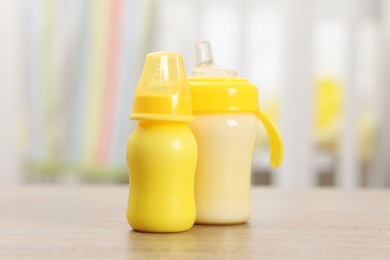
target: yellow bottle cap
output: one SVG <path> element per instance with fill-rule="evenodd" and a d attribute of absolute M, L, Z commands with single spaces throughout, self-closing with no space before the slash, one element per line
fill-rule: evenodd
<path fill-rule="evenodd" d="M 233 70 L 222 68 L 216 65 L 212 57 L 211 47 L 209 42 L 202 41 L 198 43 L 196 47 L 197 53 L 197 59 L 198 67 L 193 70 L 194 77 L 188 79 L 190 86 L 192 101 L 192 109 L 194 114 L 227 113 L 254 113 L 263 124 L 270 140 L 270 153 L 271 151 L 270 161 L 272 168 L 277 168 L 283 160 L 284 152 L 282 140 L 278 130 L 271 120 L 264 113 L 259 110 L 258 94 L 257 87 L 245 79 L 236 77 L 236 72 Z"/>
<path fill-rule="evenodd" d="M 192 77 L 188 79 L 191 92 L 193 113 L 201 113 L 244 112 L 256 112 L 258 109 L 258 92 L 256 86 L 243 78 L 232 77 Z"/>
<path fill-rule="evenodd" d="M 178 54 L 166 52 L 157 52 L 147 54 L 142 74 L 136 89 L 133 107 L 133 112 L 130 117 L 131 119 L 142 120 L 180 121 L 191 121 L 194 119 L 192 115 L 191 98 L 190 92 L 184 68 L 182 57 Z"/>

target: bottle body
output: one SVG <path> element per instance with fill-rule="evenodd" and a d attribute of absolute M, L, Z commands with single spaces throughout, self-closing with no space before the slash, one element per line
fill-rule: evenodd
<path fill-rule="evenodd" d="M 127 149 L 127 157 L 130 179 L 130 187 L 127 214 L 127 218 L 130 226 L 137 231 L 150 232 L 178 232 L 190 229 L 194 223 L 196 215 L 194 192 L 194 178 L 197 159 L 197 143 L 187 123 L 178 122 L 158 122 L 157 121 L 141 121 L 128 140 Z"/>
<path fill-rule="evenodd" d="M 198 145 L 199 154 L 195 178 L 195 195 L 197 215 L 196 219 L 196 223 L 203 224 L 233 224 L 246 222 L 249 218 L 251 214 L 250 199 L 250 187 L 252 160 L 253 152 L 257 134 L 258 125 L 258 121 L 255 115 L 250 113 L 233 113 L 229 114 L 209 114 L 195 115 L 195 122 L 190 122 L 190 127 L 196 138 Z"/>

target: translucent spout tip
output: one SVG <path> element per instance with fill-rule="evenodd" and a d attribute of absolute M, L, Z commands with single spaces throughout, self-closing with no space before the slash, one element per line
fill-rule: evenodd
<path fill-rule="evenodd" d="M 211 46 L 210 42 L 206 41 L 201 41 L 196 44 L 196 59 L 197 67 L 193 71 L 193 76 L 198 77 L 236 77 L 236 71 L 230 69 L 226 69 L 218 66 L 214 63 Z"/>
<path fill-rule="evenodd" d="M 196 44 L 196 60 L 197 66 L 199 66 L 203 64 L 214 64 L 214 63 L 211 46 L 210 42 L 206 41 L 201 41 L 197 43 Z"/>

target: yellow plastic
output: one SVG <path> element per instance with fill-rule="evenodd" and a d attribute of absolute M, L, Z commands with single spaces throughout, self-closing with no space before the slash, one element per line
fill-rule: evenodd
<path fill-rule="evenodd" d="M 131 119 L 144 120 L 184 121 L 193 121 L 191 109 L 191 98 L 183 63 L 182 57 L 178 54 L 167 52 L 155 52 L 147 55 L 143 71 L 136 90 L 133 107 L 133 112 L 130 117 Z"/>
<path fill-rule="evenodd" d="M 178 232 L 185 231 L 191 228 L 195 221 L 196 214 L 194 192 L 194 180 L 197 158 L 197 146 L 195 138 L 186 123 L 177 122 L 141 121 L 129 139 L 127 147 L 127 155 L 130 177 L 130 188 L 127 218 L 130 226 L 137 231 L 150 232 Z"/>
<path fill-rule="evenodd" d="M 137 87 L 131 119 L 140 119 L 140 123 L 130 137 L 127 146 L 127 157 L 130 180 L 130 187 L 127 214 L 128 223 L 134 230 L 146 232 L 178 232 L 185 231 L 191 228 L 195 221 L 196 213 L 194 191 L 194 182 L 197 159 L 197 144 L 195 138 L 188 125 L 185 121 L 193 120 L 190 93 L 181 56 L 175 54 L 162 52 L 147 55 L 142 75 Z"/>
<path fill-rule="evenodd" d="M 279 132 L 276 127 L 266 114 L 258 110 L 256 113 L 257 118 L 262 122 L 267 132 L 269 138 L 270 146 L 270 158 L 271 168 L 275 168 L 279 167 L 282 162 L 284 154 L 284 150 L 282 140 L 280 135 Z"/>
<path fill-rule="evenodd" d="M 188 79 L 190 86 L 192 101 L 192 109 L 194 114 L 227 113 L 254 113 L 257 117 L 264 125 L 270 140 L 270 163 L 272 168 L 278 168 L 282 162 L 284 154 L 282 139 L 277 129 L 270 119 L 264 113 L 259 110 L 257 87 L 245 79 L 233 77 L 193 77 Z"/>

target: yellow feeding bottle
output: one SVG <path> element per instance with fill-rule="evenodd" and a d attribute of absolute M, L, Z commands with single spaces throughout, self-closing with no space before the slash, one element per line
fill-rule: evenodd
<path fill-rule="evenodd" d="M 215 65 L 212 56 L 209 42 L 198 42 L 197 47 L 197 53 L 198 67 L 193 70 L 193 77 L 189 79 L 192 101 L 192 105 L 195 121 L 189 123 L 198 143 L 199 155 L 195 179 L 195 195 L 197 215 L 196 223 L 205 224 L 232 224 L 246 222 L 251 215 L 250 198 L 250 183 L 252 159 L 258 128 L 258 119 L 263 123 L 270 139 L 271 165 L 274 169 L 281 164 L 283 156 L 283 148 L 280 136 L 275 126 L 266 115 L 259 110 L 257 87 L 243 78 L 236 77 L 236 71 L 222 68 Z"/>
<path fill-rule="evenodd" d="M 193 120 L 190 93 L 181 56 L 173 53 L 158 52 L 148 54 L 144 66 L 136 91 L 131 119 L 140 120 L 139 124 L 129 138 L 127 146 L 127 157 L 130 179 L 130 187 L 127 212 L 127 219 L 130 225 L 134 230 L 146 232 L 177 232 L 189 230 L 194 223 L 196 215 L 194 192 L 194 178 L 197 159 L 197 144 L 187 122 Z"/>

